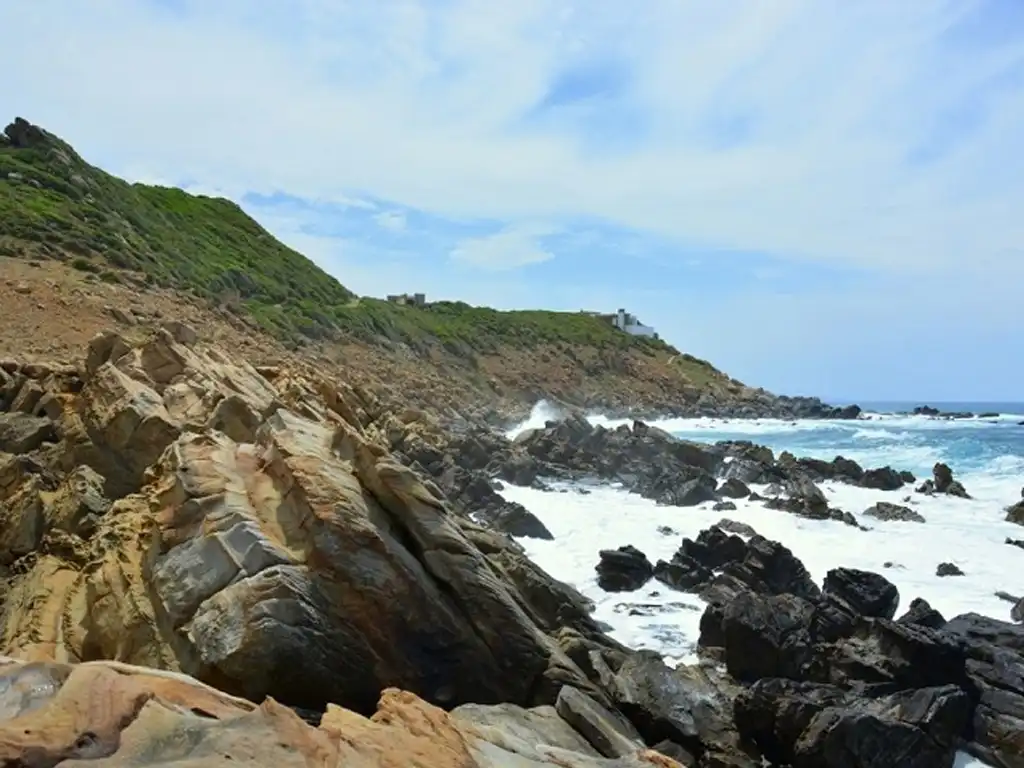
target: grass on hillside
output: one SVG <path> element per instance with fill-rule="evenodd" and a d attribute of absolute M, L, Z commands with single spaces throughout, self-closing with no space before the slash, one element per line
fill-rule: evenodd
<path fill-rule="evenodd" d="M 103 280 L 117 279 L 116 269 L 140 272 L 146 282 L 190 292 L 212 303 L 247 312 L 264 329 L 284 339 L 321 338 L 343 331 L 368 340 L 384 338 L 422 348 L 438 343 L 457 356 L 494 352 L 502 345 L 524 348 L 548 344 L 675 352 L 662 341 L 627 336 L 601 320 L 584 314 L 541 311 L 502 312 L 458 302 L 438 302 L 419 309 L 356 296 L 301 254 L 282 244 L 235 204 L 228 200 L 192 195 L 179 189 L 126 182 L 84 162 L 66 142 L 39 131 L 29 145 L 16 147 L 0 134 L 0 255 L 28 255 L 70 259 L 75 268 L 96 273 Z"/>

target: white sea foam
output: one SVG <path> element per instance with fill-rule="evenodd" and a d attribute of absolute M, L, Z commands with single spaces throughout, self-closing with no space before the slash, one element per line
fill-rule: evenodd
<path fill-rule="evenodd" d="M 595 617 L 613 627 L 612 636 L 630 647 L 656 649 L 671 663 L 693 661 L 704 603 L 696 596 L 672 590 L 654 580 L 633 593 L 606 593 L 597 586 L 595 569 L 599 550 L 633 544 L 653 560 L 670 559 L 684 537 L 692 537 L 724 517 L 747 523 L 764 536 L 784 543 L 801 559 L 819 585 L 830 568 L 844 566 L 884 573 L 900 590 L 902 612 L 914 597 L 922 597 L 948 617 L 971 611 L 1008 620 L 1010 604 L 994 593 L 1024 594 L 1024 579 L 1019 578 L 1024 552 L 1005 543 L 1005 538 L 1024 538 L 1024 528 L 1005 521 L 1005 508 L 1020 498 L 1024 457 L 1006 456 L 988 462 L 984 471 L 959 475 L 973 498 L 929 497 L 904 489 L 888 493 L 831 482 L 821 484 L 832 505 L 855 514 L 871 531 L 862 531 L 835 521 L 814 521 L 766 508 L 761 503 L 738 499 L 735 511 L 715 512 L 708 503 L 692 508 L 661 506 L 615 486 L 557 486 L 551 492 L 508 485 L 502 495 L 523 505 L 539 517 L 554 535 L 554 541 L 520 540 L 532 558 L 552 575 L 575 586 L 596 604 Z M 899 446 L 908 435 L 892 431 L 911 419 L 914 430 L 931 423 L 972 429 L 972 421 L 938 422 L 921 417 L 886 418 L 885 437 L 861 435 L 871 443 L 843 454 L 874 467 L 881 459 L 896 466 L 925 466 L 940 458 L 936 446 Z M 658 422 L 659 427 L 678 433 L 707 429 L 706 441 L 718 439 L 714 431 L 751 434 L 821 429 L 831 423 L 801 422 L 792 425 L 764 420 L 686 420 Z M 882 500 L 911 506 L 927 519 L 925 524 L 879 521 L 861 514 L 865 509 Z M 529 423 L 512 431 L 512 435 L 557 415 L 554 411 L 536 407 Z M 966 574 L 958 577 L 937 577 L 938 563 L 953 562 Z M 956 768 L 980 768 L 983 764 L 962 754 Z M 613 427 L 629 421 L 593 417 L 590 421 Z M 667 526 L 675 532 L 667 536 L 658 530 Z M 881 440 L 889 441 L 880 455 Z"/>

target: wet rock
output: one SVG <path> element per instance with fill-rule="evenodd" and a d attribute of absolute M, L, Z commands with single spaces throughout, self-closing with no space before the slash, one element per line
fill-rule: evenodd
<path fill-rule="evenodd" d="M 859 483 L 862 487 L 885 491 L 890 491 L 900 489 L 904 484 L 904 480 L 900 473 L 891 467 L 887 466 L 882 468 L 872 469 L 865 471 Z"/>
<path fill-rule="evenodd" d="M 925 600 L 921 598 L 915 598 L 910 604 L 906 613 L 898 619 L 898 623 L 909 624 L 913 624 L 933 629 L 939 629 L 945 625 L 946 620 L 940 612 L 935 609 Z"/>
<path fill-rule="evenodd" d="M 917 492 L 930 495 L 938 493 L 969 499 L 969 495 L 962 484 L 954 479 L 952 470 L 946 463 L 938 462 L 933 466 L 933 478 L 925 481 L 922 485 L 917 488 Z"/>
<path fill-rule="evenodd" d="M 880 575 L 871 572 L 849 568 L 837 568 L 829 571 L 825 577 L 823 592 L 839 599 L 858 614 L 871 617 L 893 618 L 899 603 L 899 593 L 896 586 Z"/>
<path fill-rule="evenodd" d="M 613 550 L 600 550 L 600 560 L 595 569 L 598 575 L 598 585 L 607 592 L 633 591 L 640 588 L 654 576 L 654 568 L 644 553 L 631 545 L 626 545 Z"/>
<path fill-rule="evenodd" d="M 759 746 L 767 759 L 775 763 L 809 768 L 813 766 L 873 766 L 890 768 L 930 768 L 934 766 L 951 765 L 962 733 L 970 722 L 971 704 L 968 693 L 953 685 L 900 692 L 870 700 L 857 699 L 832 686 L 777 679 L 760 680 L 736 699 L 736 717 L 741 733 Z"/>
<path fill-rule="evenodd" d="M 875 504 L 864 511 L 863 514 L 880 520 L 924 523 L 926 520 L 922 515 L 909 507 L 882 501 Z"/>
<path fill-rule="evenodd" d="M 740 480 L 735 478 L 727 478 L 718 489 L 719 495 L 730 499 L 747 498 L 750 494 L 750 490 L 748 486 Z"/>
<path fill-rule="evenodd" d="M 732 702 L 738 690 L 734 684 L 704 667 L 680 667 L 674 670 L 667 667 L 656 655 L 640 652 L 629 657 L 617 671 L 604 669 L 602 684 L 619 710 L 627 716 L 647 743 L 659 745 L 675 753 L 694 757 L 702 765 L 726 765 L 738 768 L 757 768 L 759 761 L 741 743 L 732 719 Z M 675 752 L 665 744 L 675 744 L 683 752 Z"/>
<path fill-rule="evenodd" d="M 963 571 L 955 564 L 950 562 L 943 562 L 938 565 L 936 571 L 936 575 L 940 577 L 961 576 L 965 575 Z"/>
<path fill-rule="evenodd" d="M 716 511 L 735 511 L 737 508 L 737 506 L 733 501 L 724 500 L 715 503 L 712 508 Z"/>
<path fill-rule="evenodd" d="M 717 522 L 714 527 L 718 528 L 725 532 L 747 537 L 752 537 L 758 534 L 754 528 L 748 524 L 726 518 Z"/>

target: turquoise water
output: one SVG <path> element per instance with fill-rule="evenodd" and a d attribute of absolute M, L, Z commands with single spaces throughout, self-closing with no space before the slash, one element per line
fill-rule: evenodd
<path fill-rule="evenodd" d="M 750 440 L 778 451 L 787 450 L 797 455 L 826 459 L 842 455 L 871 467 L 889 465 L 899 470 L 910 470 L 920 477 L 930 476 L 933 465 L 939 461 L 949 464 L 958 476 L 983 478 L 987 486 L 1004 483 L 1008 502 L 1019 497 L 1024 481 L 1024 412 L 1024 403 L 929 403 L 943 411 L 998 412 L 1000 417 L 951 420 L 907 415 L 917 403 L 871 403 L 864 405 L 866 417 L 852 421 L 802 421 L 706 419 L 669 419 L 658 425 L 682 438 L 710 442 L 721 440 Z"/>

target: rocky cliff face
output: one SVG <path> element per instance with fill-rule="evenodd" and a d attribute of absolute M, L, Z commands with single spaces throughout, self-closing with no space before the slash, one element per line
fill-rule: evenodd
<path fill-rule="evenodd" d="M 292 705 L 321 710 L 329 702 L 372 713 L 382 689 L 396 685 L 447 707 L 464 703 L 552 704 L 564 682 L 593 687 L 545 630 L 555 627 L 516 585 L 527 579 L 535 591 L 559 595 L 553 602 L 582 605 L 582 598 L 531 566 L 511 539 L 489 532 L 458 513 L 437 487 L 394 459 L 387 448 L 393 440 L 421 428 L 418 411 L 395 417 L 343 385 L 289 370 L 260 370 L 230 360 L 223 351 L 197 343 L 190 328 L 173 324 L 134 347 L 113 333 L 94 338 L 83 370 L 4 364 L 0 388 L 0 503 L 0 562 L 4 580 L 0 651 L 26 659 L 76 662 L 105 659 L 185 672 L 229 692 L 258 700 L 268 695 Z"/>

